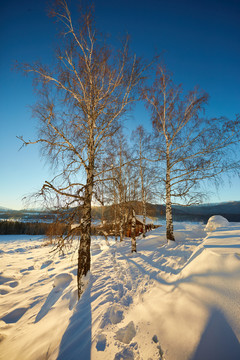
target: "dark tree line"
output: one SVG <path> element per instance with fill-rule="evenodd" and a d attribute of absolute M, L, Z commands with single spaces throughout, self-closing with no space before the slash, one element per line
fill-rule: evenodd
<path fill-rule="evenodd" d="M 0 235 L 47 235 L 52 224 L 39 222 L 32 223 L 28 222 L 10 221 L 0 221 Z"/>

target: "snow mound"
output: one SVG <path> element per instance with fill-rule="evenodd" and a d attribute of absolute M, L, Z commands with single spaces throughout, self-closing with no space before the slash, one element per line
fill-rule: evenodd
<path fill-rule="evenodd" d="M 58 275 L 54 278 L 53 287 L 61 288 L 64 287 L 69 283 L 72 281 L 72 276 L 70 274 L 66 273 L 63 273 Z"/>
<path fill-rule="evenodd" d="M 220 215 L 215 215 L 211 217 L 210 217 L 207 224 L 205 228 L 205 231 L 210 232 L 215 230 L 220 227 L 225 227 L 229 225 L 229 223 L 227 219 Z"/>

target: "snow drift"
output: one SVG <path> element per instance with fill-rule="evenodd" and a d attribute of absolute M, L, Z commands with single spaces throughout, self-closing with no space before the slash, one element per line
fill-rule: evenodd
<path fill-rule="evenodd" d="M 138 359 L 193 360 L 206 359 L 231 360 L 240 359 L 240 314 L 239 309 L 240 287 L 240 223 L 229 223 L 228 227 L 218 228 L 204 239 L 204 226 L 200 224 L 182 224 L 175 224 L 176 243 L 170 248 L 166 242 L 164 226 L 148 233 L 146 238 L 137 240 L 138 253 L 133 255 L 130 253 L 131 245 L 129 240 L 119 243 L 110 238 L 108 245 L 102 237 L 93 237 L 92 269 L 88 276 L 85 291 L 77 303 L 76 272 L 76 254 L 74 247 L 71 254 L 62 256 L 50 253 L 51 247 L 42 246 L 43 241 L 36 239 L 18 242 L 1 242 L 0 298 L 0 360 L 26 360 L 45 359 L 74 360 L 78 359 L 107 360 Z M 19 252 L 17 248 L 25 250 Z"/>
<path fill-rule="evenodd" d="M 207 224 L 205 228 L 205 231 L 210 232 L 216 230 L 216 229 L 221 227 L 225 227 L 229 225 L 229 223 L 227 219 L 220 215 L 215 215 L 211 217 L 210 217 Z"/>

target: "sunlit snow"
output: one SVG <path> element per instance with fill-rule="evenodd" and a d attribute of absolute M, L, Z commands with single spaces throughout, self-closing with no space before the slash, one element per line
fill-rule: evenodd
<path fill-rule="evenodd" d="M 65 359 L 100 360 L 143 359 L 188 360 L 209 359 L 213 360 L 240 359 L 240 309 L 239 305 L 240 293 L 240 223 L 229 223 L 205 233 L 203 224 L 177 223 L 175 227 L 176 242 L 169 245 L 166 241 L 165 228 L 161 227 L 148 233 L 145 239 L 137 238 L 137 253 L 132 255 L 130 239 L 120 243 L 109 237 L 108 243 L 101 237 L 92 236 L 92 268 L 84 284 L 84 293 L 77 303 L 76 275 L 77 243 L 73 247 L 71 254 L 60 255 L 50 252 L 53 247 L 38 237 L 24 237 L 0 236 L 0 358 L 5 360 Z"/>

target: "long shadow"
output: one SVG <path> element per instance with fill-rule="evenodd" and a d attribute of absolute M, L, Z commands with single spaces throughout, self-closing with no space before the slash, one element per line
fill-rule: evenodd
<path fill-rule="evenodd" d="M 91 349 L 92 327 L 91 301 L 91 297 L 92 279 L 90 279 L 87 287 L 78 303 L 74 312 L 70 319 L 69 324 L 63 336 L 61 341 L 58 355 L 57 360 L 91 360 Z"/>
<path fill-rule="evenodd" d="M 16 323 L 24 314 L 28 309 L 29 308 L 20 308 L 16 309 L 4 316 L 5 317 L 0 318 L 0 320 L 4 320 L 3 321 L 8 324 L 12 323 Z"/>
<path fill-rule="evenodd" d="M 222 235 L 216 234 L 218 235 L 210 235 L 207 239 L 207 240 L 216 239 L 238 239 L 239 241 L 239 235 L 237 234 L 228 234 Z"/>
<path fill-rule="evenodd" d="M 172 268 L 167 265 L 162 264 L 154 261 L 150 259 L 145 255 L 138 253 L 139 257 L 149 266 L 153 269 L 150 271 L 145 269 L 143 265 L 139 264 L 135 261 L 133 259 L 129 258 L 122 254 L 121 254 L 125 259 L 133 264 L 141 271 L 155 280 L 162 284 L 171 285 L 177 284 L 175 283 L 180 281 L 179 280 L 170 282 L 166 281 L 163 279 L 158 277 L 157 275 L 160 269 L 160 271 L 164 271 L 165 273 L 169 273 L 177 275 L 198 256 L 205 250 L 202 246 L 201 248 L 197 250 L 194 254 L 192 254 L 189 258 L 183 265 L 181 268 L 175 269 Z"/>
<path fill-rule="evenodd" d="M 204 248 L 225 248 L 223 249 L 228 248 L 240 248 L 240 244 L 230 244 L 222 245 L 208 244 L 210 245 L 206 244 L 206 246 L 204 243 Z"/>
<path fill-rule="evenodd" d="M 212 272 L 210 275 L 208 272 L 202 273 L 194 273 L 186 277 L 182 278 L 177 278 L 176 280 L 170 281 L 166 280 L 163 278 L 158 276 L 158 271 L 155 270 L 159 269 L 161 268 L 155 267 L 153 271 L 149 272 L 149 270 L 146 270 L 144 266 L 141 264 L 137 263 L 134 259 L 126 257 L 127 256 L 123 255 L 121 256 L 126 259 L 126 260 L 134 265 L 138 270 L 144 274 L 149 276 L 150 278 L 163 285 L 173 286 L 172 292 L 178 285 L 195 281 L 195 279 L 204 278 L 208 277 L 209 276 L 214 276 L 216 275 L 220 277 L 224 277 L 227 279 L 232 275 L 225 272 L 224 271 L 220 272 Z M 196 253 L 192 255 L 180 270 L 179 272 L 181 271 L 199 255 L 204 249 L 205 248 L 200 248 Z M 212 285 L 204 284 L 200 285 L 198 282 L 198 286 L 201 286 L 208 287 L 212 288 Z M 146 258 L 145 261 L 146 259 L 147 264 L 153 266 L 151 260 L 149 263 Z"/>
<path fill-rule="evenodd" d="M 148 265 L 152 268 L 150 271 L 152 273 L 156 272 L 163 271 L 166 273 L 178 274 L 177 273 L 181 271 L 178 269 L 174 269 L 171 267 L 167 265 L 163 265 L 166 263 L 166 259 L 165 258 L 161 259 L 156 262 L 150 258 L 149 259 L 146 255 L 140 254 L 140 258 Z"/>
<path fill-rule="evenodd" d="M 159 278 L 155 275 L 159 272 L 155 271 L 154 271 L 150 273 L 141 265 L 136 262 L 132 259 L 127 257 L 128 256 L 122 255 L 122 257 L 126 259 L 126 260 L 134 265 L 138 270 L 144 274 L 149 276 L 150 278 L 155 280 L 161 284 L 168 285 L 173 285 L 162 278 Z M 152 267 L 152 263 L 148 263 L 151 264 Z M 156 268 L 156 269 L 160 270 L 157 268 Z M 175 282 L 172 283 L 175 284 Z"/>
<path fill-rule="evenodd" d="M 66 283 L 59 288 L 60 287 L 56 287 L 52 289 L 42 307 L 36 317 L 35 322 L 36 323 L 40 321 L 51 309 L 61 296 L 63 292 L 64 289 L 68 286 L 70 281 L 67 281 Z"/>
<path fill-rule="evenodd" d="M 197 348 L 191 360 L 227 360 L 240 360 L 240 345 L 238 340 L 235 334 L 224 316 L 219 310 L 215 308 L 212 312 L 201 338 Z"/>

